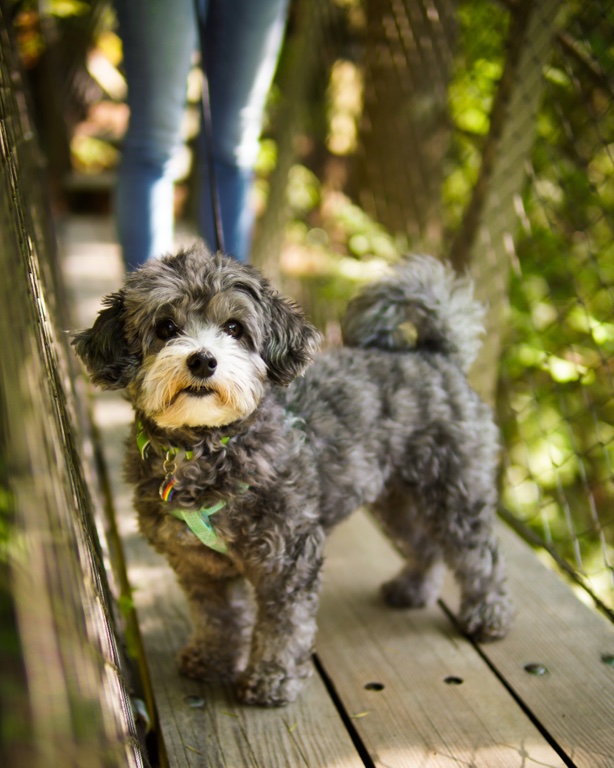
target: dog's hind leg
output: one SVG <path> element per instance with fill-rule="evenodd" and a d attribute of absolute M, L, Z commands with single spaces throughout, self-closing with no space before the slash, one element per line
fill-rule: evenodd
<path fill-rule="evenodd" d="M 381 589 L 383 598 L 389 606 L 401 608 L 418 608 L 433 604 L 439 596 L 445 571 L 441 549 L 426 532 L 421 523 L 414 498 L 405 491 L 395 489 L 370 507 L 371 511 L 378 520 L 386 533 L 402 556 L 406 559 L 405 565 L 396 577 L 383 584 Z"/>
<path fill-rule="evenodd" d="M 416 494 L 416 501 L 421 507 L 420 519 L 431 543 L 441 551 L 444 560 L 455 576 L 461 589 L 460 626 L 466 634 L 483 643 L 506 636 L 514 612 L 506 590 L 504 564 L 493 530 L 497 498 L 494 476 L 494 459 L 496 451 L 488 452 L 488 445 L 469 441 L 463 431 L 449 424 L 437 431 L 426 433 L 412 445 L 409 462 L 404 471 L 405 477 Z"/>
<path fill-rule="evenodd" d="M 426 519 L 429 525 L 431 539 L 441 550 L 445 563 L 453 573 L 461 589 L 461 604 L 458 618 L 461 628 L 467 635 L 480 642 L 487 642 L 504 637 L 508 630 L 513 616 L 513 611 L 505 583 L 505 568 L 498 544 L 493 532 L 494 514 L 493 502 L 489 499 L 490 493 L 486 494 L 486 500 L 468 491 L 462 482 L 452 483 L 448 474 L 446 482 L 433 486 L 424 493 Z"/>
<path fill-rule="evenodd" d="M 462 629 L 467 635 L 480 642 L 489 642 L 504 637 L 509 629 L 514 613 L 505 584 L 505 568 L 498 544 L 488 525 L 478 534 L 469 548 L 466 543 L 462 547 L 452 539 L 445 550 L 445 557 L 461 588 L 461 604 L 458 619 Z"/>

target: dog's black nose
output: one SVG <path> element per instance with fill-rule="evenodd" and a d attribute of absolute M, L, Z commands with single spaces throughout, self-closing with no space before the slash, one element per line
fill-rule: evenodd
<path fill-rule="evenodd" d="M 192 354 L 188 357 L 186 363 L 189 370 L 192 375 L 199 378 L 207 378 L 213 375 L 217 367 L 217 361 L 211 353 L 204 351 L 200 351 Z"/>

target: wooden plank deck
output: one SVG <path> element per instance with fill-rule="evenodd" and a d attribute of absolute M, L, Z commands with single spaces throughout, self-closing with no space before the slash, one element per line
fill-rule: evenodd
<path fill-rule="evenodd" d="M 189 634 L 186 603 L 167 564 L 139 537 L 130 503 L 130 491 L 122 482 L 120 471 L 124 437 L 132 413 L 121 397 L 106 393 L 95 397 L 95 415 L 109 468 L 118 526 L 123 545 L 149 680 L 151 703 L 155 710 L 161 766 L 305 766 L 341 768 L 367 765 L 391 768 L 433 766 L 573 766 L 595 768 L 614 766 L 614 669 L 602 661 L 603 655 L 614 654 L 614 627 L 579 601 L 559 577 L 541 564 L 530 549 L 507 529 L 500 530 L 518 615 L 510 636 L 502 642 L 477 648 L 459 634 L 450 616 L 456 604 L 455 586 L 447 583 L 442 604 L 419 611 L 394 611 L 378 599 L 378 585 L 396 572 L 399 556 L 363 512 L 336 530 L 328 545 L 314 674 L 298 703 L 275 711 L 240 706 L 227 688 L 207 688 L 177 675 L 174 658 Z M 76 298 L 76 326 L 93 320 L 100 296 L 120 286 L 121 270 L 109 223 L 81 219 L 64 227 L 66 275 Z M 526 664 L 540 664 L 547 670 L 542 676 L 527 673 Z"/>

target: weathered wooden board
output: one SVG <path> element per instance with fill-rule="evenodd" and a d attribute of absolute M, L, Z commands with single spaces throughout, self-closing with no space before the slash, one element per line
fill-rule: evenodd
<path fill-rule="evenodd" d="M 605 656 L 614 656 L 614 627 L 605 619 L 578 600 L 560 576 L 543 565 L 532 550 L 509 529 L 502 526 L 500 532 L 503 550 L 507 555 L 510 587 L 517 611 L 513 630 L 505 641 L 482 647 L 482 652 L 542 726 L 579 768 L 611 768 L 614 764 L 614 668 L 601 659 Z M 526 664 L 540 664 L 548 671 L 541 675 L 529 674 L 525 669 Z"/>
<path fill-rule="evenodd" d="M 429 766 L 559 766 L 564 764 L 469 642 L 459 635 L 440 607 L 411 611 L 390 610 L 378 596 L 378 584 L 394 575 L 401 561 L 375 525 L 361 512 L 334 532 L 329 544 L 317 647 L 319 657 L 375 765 L 390 768 Z M 373 682 L 385 686 L 381 691 L 369 689 Z"/>

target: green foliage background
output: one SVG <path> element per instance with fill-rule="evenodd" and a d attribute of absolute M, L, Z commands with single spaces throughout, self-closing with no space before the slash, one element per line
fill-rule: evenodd
<path fill-rule="evenodd" d="M 512 274 L 510 332 L 502 362 L 499 407 L 505 442 L 504 504 L 570 563 L 610 607 L 614 606 L 613 574 L 614 556 L 614 490 L 612 471 L 614 456 L 614 231 L 614 113 L 612 103 L 614 64 L 614 6 L 576 0 L 563 4 L 560 31 L 545 73 L 546 87 L 520 213 L 516 249 L 518 265 Z"/>
<path fill-rule="evenodd" d="M 511 279 L 509 325 L 501 362 L 498 413 L 504 441 L 503 504 L 515 518 L 527 524 L 538 538 L 569 565 L 606 605 L 614 606 L 614 487 L 611 476 L 614 457 L 614 226 L 614 6 L 602 2 L 571 0 L 562 4 L 551 56 L 543 74 L 546 84 L 522 198 L 516 202 L 518 217 Z M 331 193 L 315 163 L 310 170 L 303 165 L 293 168 L 288 192 L 293 214 L 285 245 L 301 249 L 303 261 L 296 271 L 310 288 L 307 298 L 316 320 L 323 326 L 339 313 L 342 305 L 359 280 L 368 279 L 378 267 L 416 245 L 386 230 L 346 197 Z M 510 15 L 505 5 L 488 0 L 473 0 L 460 3 L 458 45 L 448 96 L 451 136 L 441 193 L 446 242 L 450 243 L 461 222 L 480 167 L 482 148 L 490 126 L 490 110 L 503 68 Z M 329 88 L 328 115 L 335 114 L 334 89 Z"/>

